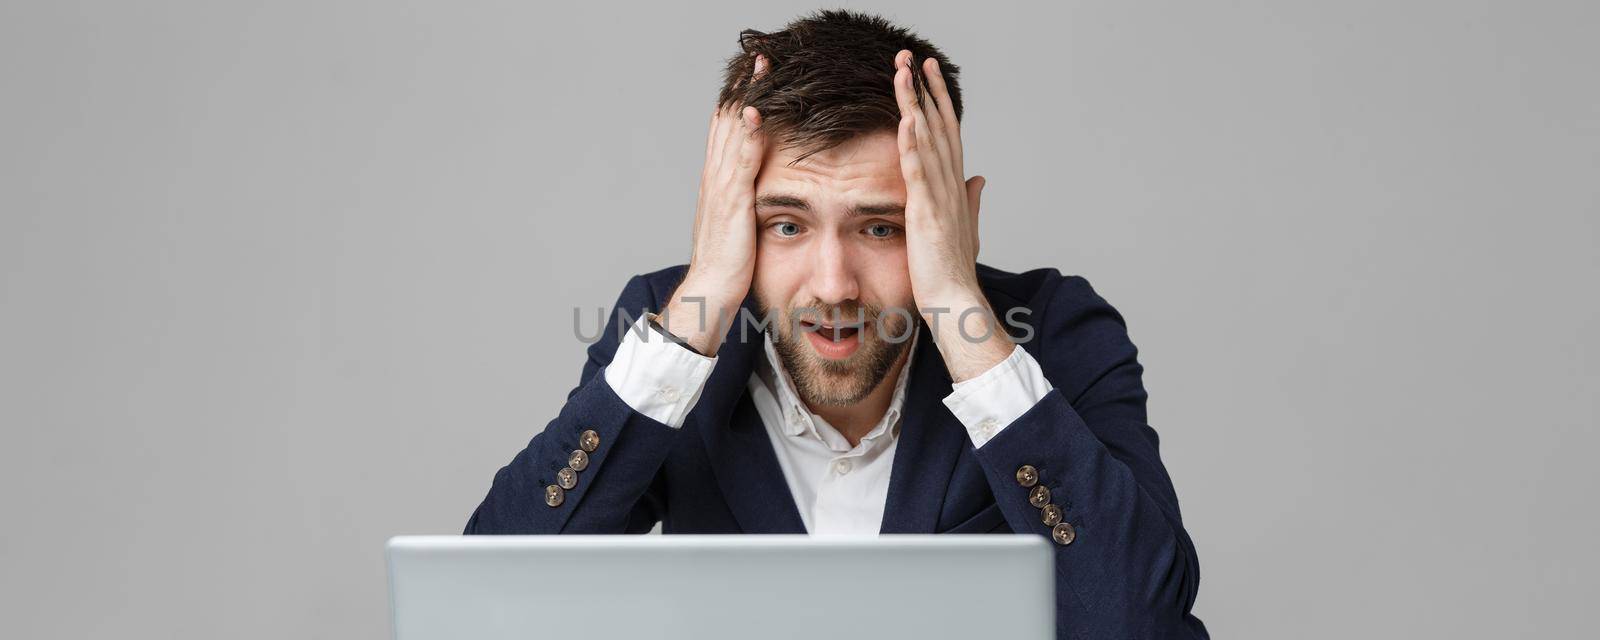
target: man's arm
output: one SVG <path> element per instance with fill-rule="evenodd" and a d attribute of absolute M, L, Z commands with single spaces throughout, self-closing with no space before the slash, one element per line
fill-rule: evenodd
<path fill-rule="evenodd" d="M 644 278 L 635 277 L 622 292 L 599 340 L 590 347 L 578 388 L 572 390 L 558 416 L 496 475 L 488 495 L 466 524 L 465 533 L 541 534 L 646 532 L 663 517 L 666 507 L 657 475 L 686 416 L 696 402 L 711 371 L 723 335 L 723 319 L 730 318 L 748 293 L 755 257 L 754 181 L 764 154 L 766 136 L 758 130 L 760 118 L 754 107 L 720 105 L 712 112 L 694 225 L 693 252 L 689 269 L 667 301 L 657 329 L 667 335 L 651 334 L 644 313 L 654 311 L 657 299 Z M 753 75 L 765 73 L 766 60 L 758 55 Z"/>
<path fill-rule="evenodd" d="M 1198 589 L 1199 571 L 1196 550 L 1183 526 L 1174 487 L 1159 456 L 1157 433 L 1148 425 L 1141 366 L 1121 316 L 1081 278 L 1060 278 L 1044 296 L 1032 355 L 1020 348 L 1006 361 L 952 392 L 945 402 L 969 430 L 982 468 L 1012 530 L 1042 534 L 1055 542 L 1058 596 L 1065 620 L 1091 637 L 1206 637 L 1204 627 L 1191 613 Z M 1062 384 L 1045 382 L 1046 369 Z"/>
<path fill-rule="evenodd" d="M 655 300 L 644 278 L 636 276 L 625 286 L 599 340 L 590 346 L 578 387 L 572 389 L 557 417 L 505 466 L 496 473 L 490 491 L 466 524 L 465 534 L 527 534 L 647 532 L 665 511 L 661 492 L 652 483 L 679 430 L 632 408 L 607 380 L 605 372 L 624 341 L 639 340 L 627 320 L 640 317 L 654 306 Z M 645 366 L 635 358 L 634 368 Z"/>
<path fill-rule="evenodd" d="M 1011 529 L 1042 534 L 1055 542 L 1058 620 L 1063 637 L 1206 637 L 1205 628 L 1190 614 L 1198 584 L 1198 565 L 1193 546 L 1181 524 L 1174 490 L 1158 457 L 1156 434 L 1146 423 L 1142 371 L 1119 315 L 1080 279 L 1057 278 L 1038 307 L 1044 309 L 1035 352 L 1051 361 L 1049 371 L 1071 372 L 1072 389 L 1052 387 L 1037 362 L 1000 330 L 976 275 L 978 205 L 984 179 L 965 179 L 960 128 L 936 60 L 928 59 L 921 66 L 926 92 L 918 91 L 909 50 L 896 55 L 895 89 L 902 116 L 898 137 L 902 171 L 907 187 L 907 253 L 913 292 L 956 387 L 946 403 L 970 431 L 979 462 Z"/>

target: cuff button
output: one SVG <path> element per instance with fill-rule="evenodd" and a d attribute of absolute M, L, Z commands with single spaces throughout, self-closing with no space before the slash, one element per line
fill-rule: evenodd
<path fill-rule="evenodd" d="M 998 421 L 993 418 L 985 418 L 977 425 L 980 433 L 987 438 L 993 436 L 999 425 Z"/>
<path fill-rule="evenodd" d="M 583 471 L 589 466 L 589 457 L 587 453 L 580 449 L 571 451 L 568 461 L 568 466 L 575 471 Z"/>
<path fill-rule="evenodd" d="M 586 452 L 591 453 L 597 449 L 600 443 L 600 437 L 596 431 L 591 429 L 583 431 L 580 435 L 579 444 L 581 449 Z"/>
<path fill-rule="evenodd" d="M 1054 504 L 1048 504 L 1041 508 L 1041 520 L 1044 525 L 1048 527 L 1053 527 L 1062 521 L 1063 513 L 1060 507 Z"/>
<path fill-rule="evenodd" d="M 1075 530 L 1070 523 L 1062 522 L 1055 525 L 1052 530 L 1052 537 L 1057 544 L 1066 545 L 1071 544 L 1075 539 L 1076 535 Z"/>
<path fill-rule="evenodd" d="M 1050 503 L 1051 498 L 1049 489 L 1041 484 L 1033 487 L 1028 496 L 1030 504 L 1037 508 L 1042 508 Z"/>
<path fill-rule="evenodd" d="M 1023 487 L 1031 487 L 1037 484 L 1039 478 L 1037 469 L 1031 465 L 1024 465 L 1019 467 L 1016 473 L 1016 481 Z"/>
<path fill-rule="evenodd" d="M 557 483 L 562 490 L 571 490 L 577 485 L 577 472 L 569 467 L 560 469 L 557 473 Z"/>
<path fill-rule="evenodd" d="M 545 487 L 545 501 L 548 506 L 553 508 L 558 507 L 564 502 L 564 490 L 559 486 L 552 484 Z"/>

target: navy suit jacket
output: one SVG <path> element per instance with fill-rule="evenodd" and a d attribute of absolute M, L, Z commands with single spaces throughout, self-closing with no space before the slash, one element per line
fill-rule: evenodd
<path fill-rule="evenodd" d="M 941 401 L 952 389 L 947 369 L 933 340 L 920 340 L 912 368 L 881 529 L 882 533 L 1051 533 L 1016 477 L 1020 466 L 1032 465 L 1078 535 L 1069 545 L 1054 544 L 1058 635 L 1063 638 L 1206 638 L 1205 626 L 1191 614 L 1200 576 L 1195 549 L 1182 525 L 1176 493 L 1158 454 L 1158 435 L 1147 423 L 1142 371 L 1121 316 L 1082 279 L 1049 268 L 1012 274 L 979 264 L 979 281 L 997 315 L 1030 326 L 1033 339 L 1019 342 L 1038 362 L 1054 388 L 1043 400 L 977 450 L 964 427 Z M 607 384 L 601 372 L 615 354 L 628 319 L 660 309 L 687 269 L 682 265 L 632 278 L 623 289 L 610 318 L 559 415 L 497 474 L 487 495 L 466 524 L 466 534 L 554 534 L 645 533 L 660 521 L 664 533 L 805 533 L 768 436 L 746 390 L 753 363 L 764 354 L 758 330 L 740 339 L 741 323 L 733 324 L 702 395 L 679 430 L 632 410 Z M 588 429 L 598 433 L 600 443 L 557 508 L 547 506 L 544 493 Z M 744 304 L 755 314 L 753 295 Z"/>

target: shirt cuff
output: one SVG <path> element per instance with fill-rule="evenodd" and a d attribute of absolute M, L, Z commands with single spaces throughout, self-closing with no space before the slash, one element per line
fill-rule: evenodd
<path fill-rule="evenodd" d="M 718 358 L 699 355 L 685 346 L 673 342 L 651 329 L 648 323 L 649 315 L 637 319 L 625 334 L 610 364 L 604 368 L 605 381 L 618 396 L 635 411 L 673 428 L 680 428 L 689 412 L 697 402 Z"/>
<path fill-rule="evenodd" d="M 1004 428 L 1031 409 L 1053 389 L 1035 359 L 1018 344 L 1007 358 L 975 378 L 953 384 L 953 392 L 942 401 L 966 428 L 975 448 L 983 446 Z"/>

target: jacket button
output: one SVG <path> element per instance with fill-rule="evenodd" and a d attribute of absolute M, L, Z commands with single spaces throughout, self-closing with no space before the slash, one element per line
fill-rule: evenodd
<path fill-rule="evenodd" d="M 552 484 L 545 487 L 545 501 L 547 505 L 553 508 L 558 507 L 564 502 L 564 490 L 559 486 Z"/>
<path fill-rule="evenodd" d="M 580 447 L 583 451 L 591 453 L 597 449 L 600 443 L 600 438 L 597 432 L 592 430 L 586 430 L 581 433 L 579 441 Z"/>
<path fill-rule="evenodd" d="M 560 469 L 557 473 L 557 483 L 563 490 L 571 490 L 577 485 L 577 472 L 569 467 Z"/>
<path fill-rule="evenodd" d="M 1037 483 L 1039 478 L 1037 469 L 1031 465 L 1024 465 L 1019 467 L 1016 473 L 1016 481 L 1023 487 L 1032 487 Z"/>
<path fill-rule="evenodd" d="M 1031 505 L 1037 508 L 1042 508 L 1050 503 L 1051 498 L 1049 489 L 1043 485 L 1037 485 L 1031 490 L 1028 497 Z"/>
<path fill-rule="evenodd" d="M 1060 522 L 1053 527 L 1052 532 L 1052 537 L 1058 544 L 1067 545 L 1073 542 L 1076 536 L 1074 528 L 1068 523 L 1064 522 Z"/>
<path fill-rule="evenodd" d="M 589 458 L 587 453 L 580 449 L 571 451 L 568 461 L 568 466 L 576 471 L 582 471 L 586 469 L 589 463 Z"/>
<path fill-rule="evenodd" d="M 1041 520 L 1044 525 L 1048 527 L 1053 527 L 1062 521 L 1063 514 L 1061 508 L 1054 504 L 1048 504 L 1041 508 Z"/>

